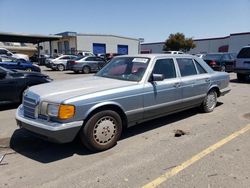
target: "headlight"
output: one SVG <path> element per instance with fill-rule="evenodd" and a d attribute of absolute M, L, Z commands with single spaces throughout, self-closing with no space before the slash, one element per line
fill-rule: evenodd
<path fill-rule="evenodd" d="M 63 104 L 54 104 L 46 102 L 42 102 L 40 112 L 43 115 L 47 115 L 51 117 L 56 117 L 63 120 L 71 118 L 75 115 L 75 106 L 71 105 Z"/>
<path fill-rule="evenodd" d="M 58 116 L 59 109 L 59 105 L 57 104 L 48 104 L 47 109 L 47 113 L 49 116 L 56 117 Z"/>

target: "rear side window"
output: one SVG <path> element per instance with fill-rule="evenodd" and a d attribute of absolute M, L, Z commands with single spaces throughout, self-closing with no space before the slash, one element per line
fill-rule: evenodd
<path fill-rule="evenodd" d="M 196 67 L 199 73 L 199 74 L 203 74 L 207 73 L 205 69 L 195 60 L 194 60 Z"/>
<path fill-rule="evenodd" d="M 250 46 L 249 48 L 245 48 L 241 49 L 238 55 L 237 54 L 237 58 L 250 58 Z"/>
<path fill-rule="evenodd" d="M 176 76 L 176 72 L 173 59 L 160 59 L 156 61 L 155 66 L 153 72 L 153 74 L 163 74 L 165 79 L 171 78 L 175 78 Z"/>
<path fill-rule="evenodd" d="M 197 72 L 194 64 L 192 59 L 186 58 L 178 58 L 176 59 L 179 67 L 180 71 L 182 77 L 186 76 L 197 75 Z"/>

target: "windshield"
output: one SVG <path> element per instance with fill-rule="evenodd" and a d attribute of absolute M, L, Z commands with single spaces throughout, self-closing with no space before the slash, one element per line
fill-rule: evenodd
<path fill-rule="evenodd" d="M 96 76 L 100 76 L 102 77 L 118 79 L 120 80 L 135 81 L 137 82 L 141 80 L 146 70 L 150 59 L 149 58 L 139 57 L 119 57 L 112 59 L 107 65 L 96 74 Z"/>
<path fill-rule="evenodd" d="M 217 61 L 221 59 L 223 55 L 224 54 L 206 54 L 203 59 L 206 60 L 212 60 L 216 61 L 217 59 Z"/>

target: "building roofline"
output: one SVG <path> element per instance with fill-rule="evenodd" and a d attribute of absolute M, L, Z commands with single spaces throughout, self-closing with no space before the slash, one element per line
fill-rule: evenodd
<path fill-rule="evenodd" d="M 250 35 L 250 32 L 241 32 L 239 33 L 234 33 L 230 34 L 230 36 L 243 35 Z"/>
<path fill-rule="evenodd" d="M 159 44 L 164 44 L 166 42 L 153 42 L 151 43 L 142 43 L 142 45 L 146 45 Z"/>
<path fill-rule="evenodd" d="M 109 34 L 95 34 L 81 33 L 77 33 L 77 36 L 99 36 L 112 37 L 116 37 L 126 39 L 139 41 L 139 38 L 134 38 L 121 36 L 117 35 Z"/>

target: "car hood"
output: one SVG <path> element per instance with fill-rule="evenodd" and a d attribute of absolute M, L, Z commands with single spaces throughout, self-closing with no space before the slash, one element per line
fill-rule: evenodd
<path fill-rule="evenodd" d="M 72 98 L 85 95 L 103 91 L 108 90 L 139 84 L 136 82 L 126 81 L 106 78 L 94 76 L 90 76 L 90 77 L 81 78 L 65 80 L 60 81 L 56 81 L 49 83 L 44 84 L 35 86 L 29 88 L 29 92 L 31 92 L 39 96 L 41 100 L 43 100 L 53 102 L 60 103 L 68 99 L 72 99 Z"/>

